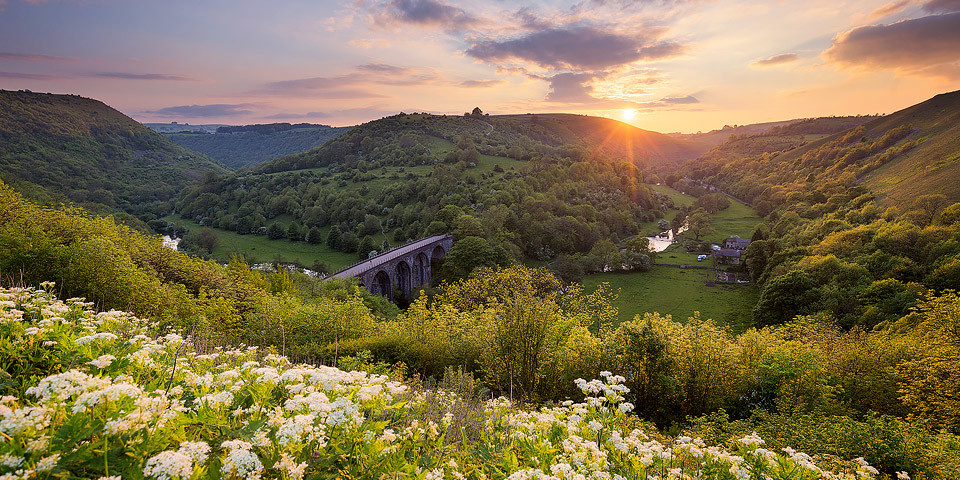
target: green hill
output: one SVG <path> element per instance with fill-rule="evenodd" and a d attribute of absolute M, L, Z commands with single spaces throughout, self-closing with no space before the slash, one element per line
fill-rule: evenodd
<path fill-rule="evenodd" d="M 387 243 L 398 243 L 427 234 L 454 232 L 480 237 L 505 250 L 493 256 L 547 260 L 562 254 L 587 253 L 601 239 L 620 241 L 638 233 L 638 225 L 662 218 L 661 199 L 644 185 L 640 167 L 663 157 L 616 157 L 587 138 L 591 133 L 572 116 L 548 116 L 541 120 L 492 117 L 479 115 L 449 116 L 401 114 L 360 125 L 316 149 L 278 159 L 186 189 L 176 205 L 181 217 L 215 229 L 303 241 L 313 229 L 312 238 L 347 253 L 377 251 Z M 667 142 L 662 151 L 680 152 L 678 141 L 653 133 L 650 138 Z M 277 241 L 276 253 L 257 249 L 259 259 L 281 254 L 288 241 Z M 621 131 L 638 130 L 601 119 L 595 123 Z"/>
<path fill-rule="evenodd" d="M 232 169 L 251 167 L 275 158 L 306 151 L 319 146 L 347 131 L 353 127 L 331 127 L 326 125 L 306 124 L 277 124 L 255 125 L 240 127 L 220 126 L 215 133 L 195 132 L 185 132 L 165 133 L 166 137 L 179 145 L 210 156 Z"/>
<path fill-rule="evenodd" d="M 867 137 L 877 137 L 887 132 L 907 126 L 913 129 L 910 138 L 917 142 L 916 146 L 900 155 L 896 155 L 874 171 L 867 174 L 863 181 L 864 185 L 881 194 L 881 201 L 885 204 L 909 203 L 920 191 L 925 194 L 940 193 L 955 201 L 960 201 L 960 91 L 938 95 L 922 103 L 887 116 L 865 125 Z"/>
<path fill-rule="evenodd" d="M 613 119 L 571 114 L 537 114 L 533 115 L 505 115 L 492 118 L 503 119 L 526 123 L 528 128 L 534 125 L 540 130 L 566 143 L 590 145 L 599 153 L 615 158 L 626 159 L 642 167 L 653 166 L 674 165 L 693 158 L 704 152 L 707 148 L 696 143 L 659 133 L 641 129 Z"/>
<path fill-rule="evenodd" d="M 62 95 L 0 90 L 0 179 L 16 188 L 29 198 L 44 203 L 74 202 L 96 212 L 124 212 L 147 218 L 169 210 L 168 201 L 186 185 L 200 178 L 204 172 L 226 172 L 225 168 L 212 159 L 177 145 L 116 110 L 99 101 L 74 95 Z"/>
<path fill-rule="evenodd" d="M 908 204 L 919 194 L 942 194 L 952 201 L 960 200 L 960 115 L 960 91 L 940 95 L 919 104 L 841 132 L 825 136 L 810 128 L 794 131 L 789 127 L 779 132 L 743 138 L 732 138 L 689 164 L 688 172 L 691 177 L 723 185 L 726 192 L 759 205 L 763 211 L 784 203 L 786 190 L 803 189 L 838 182 L 848 188 L 859 183 L 877 194 L 885 205 Z"/>

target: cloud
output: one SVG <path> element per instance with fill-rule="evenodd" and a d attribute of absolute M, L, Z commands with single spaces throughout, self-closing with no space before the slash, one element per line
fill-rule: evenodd
<path fill-rule="evenodd" d="M 878 8 L 869 14 L 867 18 L 873 20 L 882 18 L 902 11 L 911 4 L 915 0 L 901 0 L 896 2 L 887 4 Z"/>
<path fill-rule="evenodd" d="M 385 96 L 363 86 L 420 86 L 432 81 L 437 77 L 433 71 L 425 69 L 416 69 L 379 63 L 370 63 L 356 66 L 354 71 L 342 75 L 330 77 L 315 77 L 271 82 L 250 93 L 272 95 L 309 95 L 314 97 L 351 99 L 366 98 L 381 98 Z"/>
<path fill-rule="evenodd" d="M 502 80 L 468 80 L 458 83 L 457 86 L 466 88 L 484 88 L 491 87 L 503 84 L 505 82 Z"/>
<path fill-rule="evenodd" d="M 163 81 L 191 81 L 191 78 L 179 75 L 149 73 L 143 74 L 116 72 L 96 72 L 89 75 L 93 77 L 128 80 L 140 80 Z"/>
<path fill-rule="evenodd" d="M 479 20 L 462 9 L 445 3 L 439 0 L 390 0 L 375 7 L 375 19 L 378 24 L 387 26 L 401 23 L 450 29 L 466 28 L 477 24 Z"/>
<path fill-rule="evenodd" d="M 553 23 L 542 19 L 529 7 L 526 6 L 519 9 L 515 14 L 516 19 L 520 22 L 522 27 L 529 30 L 545 30 L 556 27 Z"/>
<path fill-rule="evenodd" d="M 0 71 L 0 78 L 14 79 L 47 81 L 50 80 L 59 80 L 65 78 L 65 77 L 50 75 L 13 72 Z"/>
<path fill-rule="evenodd" d="M 379 63 L 371 63 L 357 66 L 356 69 L 360 71 L 381 73 L 390 74 L 403 74 L 411 71 L 407 68 Z"/>
<path fill-rule="evenodd" d="M 757 66 L 769 66 L 782 64 L 792 62 L 798 60 L 798 55 L 794 53 L 785 53 L 783 54 L 775 55 L 768 58 L 759 60 L 753 63 L 752 65 Z"/>
<path fill-rule="evenodd" d="M 32 62 L 39 61 L 53 61 L 62 62 L 72 61 L 76 60 L 72 58 L 37 54 L 22 54 L 7 52 L 0 52 L 0 59 L 5 60 L 28 61 Z"/>
<path fill-rule="evenodd" d="M 354 108 L 333 110 L 325 112 L 314 111 L 305 113 L 282 112 L 263 117 L 264 119 L 277 120 L 283 120 L 318 119 L 337 118 L 342 120 L 357 121 L 365 121 L 371 118 L 378 118 L 399 113 L 395 110 L 386 109 L 383 107 L 373 106 L 371 107 L 360 107 Z"/>
<path fill-rule="evenodd" d="M 960 0 L 930 0 L 923 5 L 923 10 L 933 13 L 951 13 L 960 11 Z"/>
<path fill-rule="evenodd" d="M 262 118 L 267 119 L 298 119 L 321 118 L 325 118 L 330 116 L 330 114 L 322 112 L 294 113 L 285 112 L 269 115 Z"/>
<path fill-rule="evenodd" d="M 895 70 L 903 73 L 954 78 L 960 78 L 956 73 L 958 69 L 952 64 L 960 60 L 960 12 L 905 20 L 887 25 L 862 26 L 837 35 L 833 40 L 832 46 L 821 54 L 825 59 L 843 68 L 852 67 L 882 70 Z"/>
<path fill-rule="evenodd" d="M 663 98 L 659 101 L 665 104 L 692 104 L 701 103 L 698 99 L 691 95 L 687 95 L 685 96 L 675 96 Z"/>
<path fill-rule="evenodd" d="M 478 42 L 465 52 L 472 57 L 489 62 L 506 61 L 518 59 L 549 68 L 587 71 L 600 70 L 631 63 L 641 60 L 657 60 L 678 55 L 684 50 L 681 45 L 669 42 L 658 42 L 654 38 L 616 33 L 604 28 L 585 25 L 578 25 L 549 29 L 532 33 L 512 40 L 498 41 L 494 40 Z"/>
<path fill-rule="evenodd" d="M 167 107 L 156 110 L 148 111 L 142 113 L 166 117 L 182 117 L 187 118 L 210 117 L 225 117 L 246 115 L 252 113 L 252 104 L 211 104 L 207 105 L 187 105 Z"/>
<path fill-rule="evenodd" d="M 593 87 L 586 83 L 594 80 L 595 75 L 587 73 L 561 73 L 548 78 L 551 90 L 546 97 L 546 101 L 554 102 L 575 103 L 592 103 L 597 101 L 598 99 L 592 96 Z"/>

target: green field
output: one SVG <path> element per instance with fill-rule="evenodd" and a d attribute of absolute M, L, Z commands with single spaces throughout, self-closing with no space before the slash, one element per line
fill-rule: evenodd
<path fill-rule="evenodd" d="M 729 207 L 721 211 L 711 215 L 711 223 L 716 232 L 704 237 L 705 241 L 720 243 L 725 238 L 737 235 L 744 238 L 749 238 L 758 224 L 764 222 L 754 209 L 730 198 L 731 203 Z"/>
<path fill-rule="evenodd" d="M 702 318 L 710 318 L 722 325 L 728 325 L 734 333 L 742 331 L 752 326 L 751 311 L 759 295 L 757 287 L 749 285 L 718 285 L 711 287 L 706 286 L 704 281 L 712 275 L 713 270 L 685 269 L 674 267 L 654 266 L 650 272 L 606 273 L 589 275 L 582 281 L 586 291 L 592 291 L 601 283 L 608 283 L 613 291 L 619 290 L 619 297 L 614 304 L 619 310 L 620 321 L 626 321 L 646 312 L 655 312 L 672 315 L 675 320 L 684 321 L 696 310 L 700 312 Z"/>
<path fill-rule="evenodd" d="M 668 197 L 672 199 L 675 205 L 682 206 L 690 206 L 696 201 L 696 197 L 691 196 L 678 191 L 666 185 L 658 184 L 648 184 L 647 186 L 652 190 Z"/>
<path fill-rule="evenodd" d="M 673 244 L 666 250 L 656 255 L 655 263 L 660 264 L 690 265 L 707 266 L 713 266 L 713 260 L 709 257 L 702 261 L 697 261 L 698 253 L 686 253 L 679 244 Z"/>
<path fill-rule="evenodd" d="M 213 259 L 226 264 L 235 255 L 242 255 L 254 263 L 269 262 L 277 260 L 285 262 L 295 262 L 309 268 L 317 261 L 322 261 L 335 271 L 358 262 L 357 254 L 350 254 L 334 251 L 324 244 L 315 245 L 304 242 L 293 242 L 286 240 L 271 240 L 261 235 L 240 235 L 232 231 L 211 228 L 218 236 L 218 245 L 212 253 Z M 183 226 L 192 233 L 198 233 L 203 227 L 191 221 L 168 215 L 165 220 L 176 223 Z M 323 233 L 328 234 L 326 227 Z"/>

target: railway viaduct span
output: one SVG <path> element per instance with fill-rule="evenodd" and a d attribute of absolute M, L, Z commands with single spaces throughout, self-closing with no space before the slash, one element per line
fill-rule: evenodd
<path fill-rule="evenodd" d="M 369 258 L 335 273 L 330 277 L 341 278 L 357 278 L 371 293 L 384 296 L 393 301 L 410 300 L 415 288 L 429 283 L 440 259 L 449 251 L 453 244 L 452 235 L 437 235 L 422 239 L 394 248 L 376 256 Z M 395 289 L 399 292 L 400 298 L 394 298 Z"/>

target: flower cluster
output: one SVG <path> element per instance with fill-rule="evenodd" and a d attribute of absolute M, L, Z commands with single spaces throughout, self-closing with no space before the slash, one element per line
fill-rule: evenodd
<path fill-rule="evenodd" d="M 287 358 L 248 347 L 199 351 L 189 339 L 122 312 L 94 313 L 81 298 L 62 302 L 40 289 L 0 289 L 0 331 L 7 357 L 22 359 L 11 373 L 29 383 L 0 400 L 0 480 L 51 477 L 185 479 L 209 478 L 301 480 L 307 476 L 369 478 L 406 476 L 418 478 L 602 479 L 765 478 L 766 472 L 778 472 L 776 478 L 870 479 L 877 472 L 861 459 L 841 463 L 842 469 L 824 467 L 817 458 L 789 449 L 772 453 L 755 434 L 739 440 L 733 449 L 709 445 L 694 437 L 663 438 L 628 415 L 634 406 L 624 401 L 629 392 L 622 377 L 603 371 L 599 380 L 576 380 L 585 399 L 534 409 L 521 409 L 505 398 L 492 399 L 475 408 L 476 419 L 466 420 L 463 399 L 450 392 L 415 391 L 387 377 L 320 366 L 292 365 Z M 69 359 L 62 370 L 44 371 L 51 358 Z"/>

